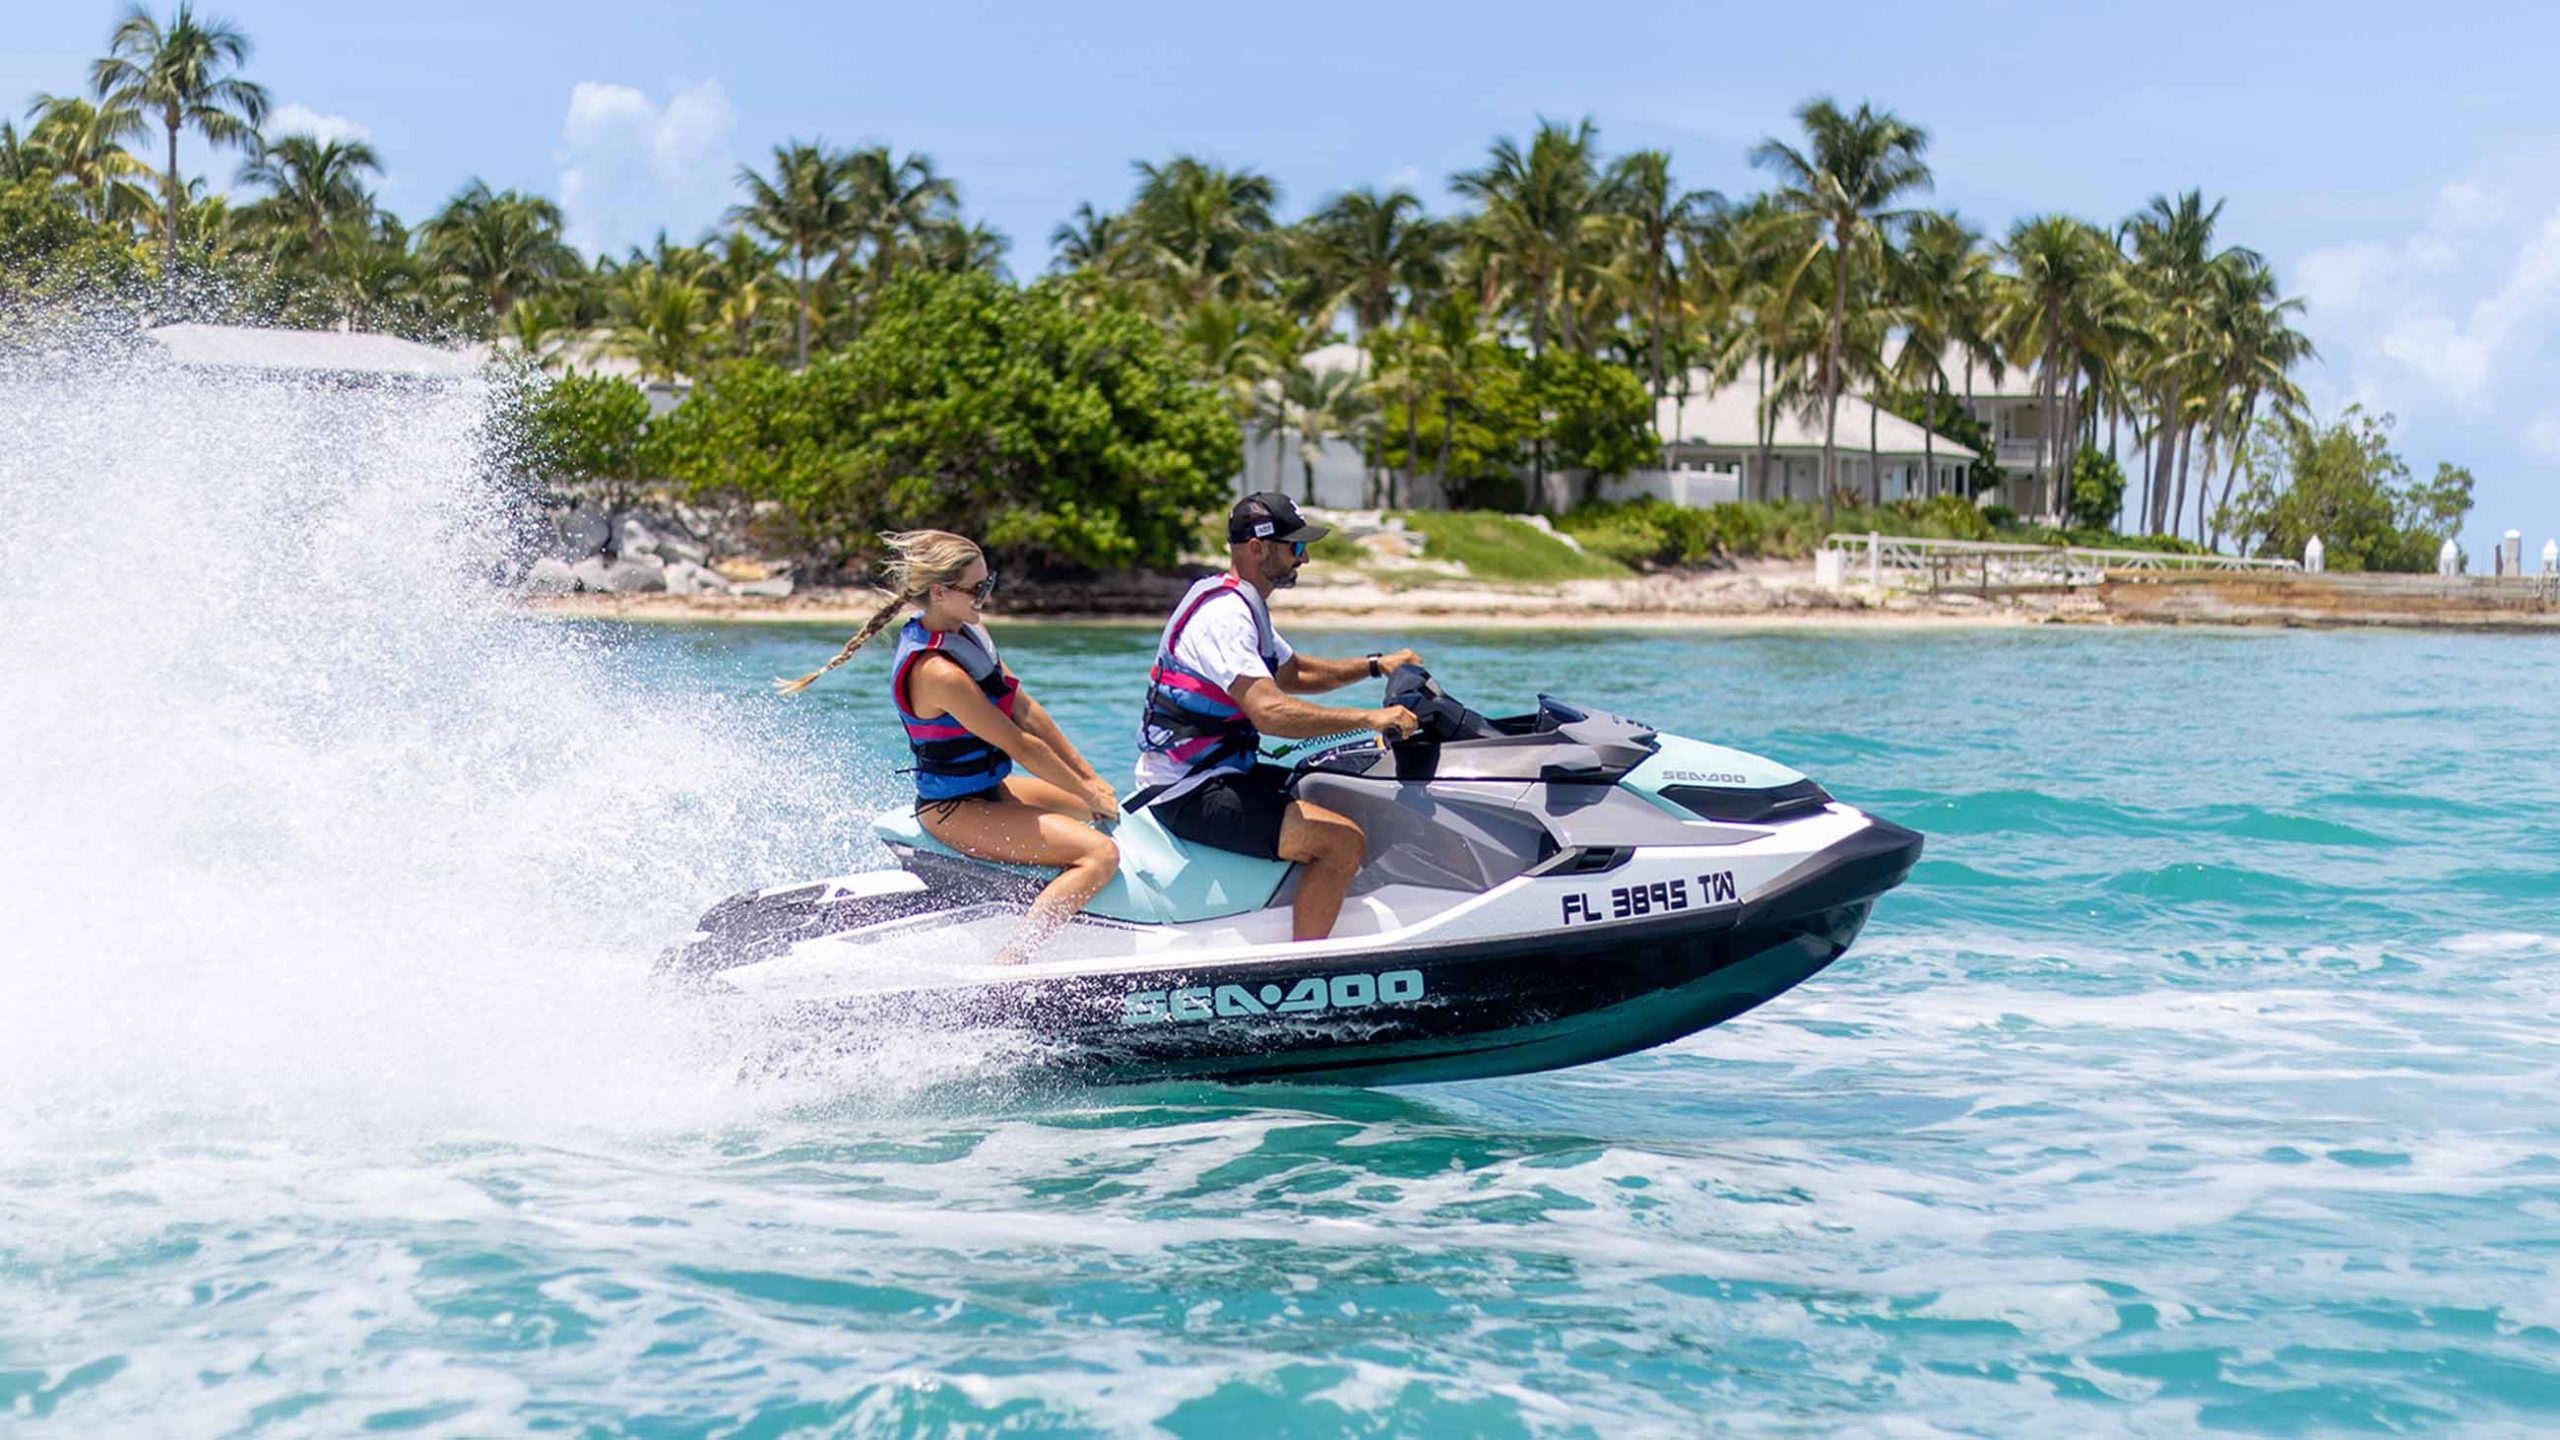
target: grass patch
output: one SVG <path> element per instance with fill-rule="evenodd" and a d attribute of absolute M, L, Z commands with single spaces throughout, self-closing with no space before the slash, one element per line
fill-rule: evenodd
<path fill-rule="evenodd" d="M 1550 583 L 1572 580 L 1623 578 L 1631 572 L 1615 559 L 1583 553 L 1513 516 L 1487 511 L 1397 511 L 1408 530 L 1424 537 L 1423 555 L 1426 559 L 1464 564 L 1471 579 L 1492 581 Z"/>

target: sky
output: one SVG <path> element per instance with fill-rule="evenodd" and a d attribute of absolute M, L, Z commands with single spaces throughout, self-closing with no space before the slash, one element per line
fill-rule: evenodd
<path fill-rule="evenodd" d="M 1016 274 L 1046 269 L 1049 231 L 1081 201 L 1116 209 L 1130 194 L 1133 162 L 1187 153 L 1270 173 L 1291 216 L 1352 185 L 1409 186 L 1446 212 L 1448 175 L 1477 165 L 1496 136 L 1527 137 L 1540 117 L 1596 120 L 1604 149 L 1666 148 L 1682 183 L 1739 197 L 1763 186 L 1746 153 L 1814 95 L 1878 103 L 1927 128 L 1938 203 L 1995 235 L 2021 216 L 2060 211 L 2111 224 L 2158 194 L 2197 188 L 2224 200 L 2221 238 L 2267 255 L 2322 356 L 2302 377 L 2322 417 L 2356 402 L 2397 416 L 2398 449 L 2421 477 L 2448 460 L 2474 472 L 2479 502 L 2463 538 L 2479 571 L 2498 532 L 2522 529 L 2529 556 L 2560 529 L 2560 85 L 2560 6 L 2168 3 L 2118 8 L 2025 4 L 1675 6 L 1656 3 L 1293 4 L 1289 6 L 784 3 L 730 0 L 717 11 L 650 0 L 455 0 L 397 8 L 286 0 L 200 0 L 253 38 L 250 70 L 277 105 L 269 127 L 365 137 L 384 157 L 381 202 L 415 221 L 473 177 L 554 195 L 583 247 L 621 251 L 658 233 L 693 239 L 734 200 L 734 171 L 795 137 L 926 152 L 960 184 L 965 208 L 1010 235 Z M 124 7 L 92 0 L 19 0 L 0 51 L 0 111 L 19 115 L 37 92 L 75 90 Z M 226 181 L 238 160 L 189 147 L 187 162 Z"/>

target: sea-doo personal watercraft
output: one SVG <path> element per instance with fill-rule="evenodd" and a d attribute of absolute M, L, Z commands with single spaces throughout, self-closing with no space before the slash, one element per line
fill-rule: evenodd
<path fill-rule="evenodd" d="M 1835 801 L 1813 780 L 1768 760 L 1543 696 L 1532 713 L 1488 721 L 1451 701 L 1424 678 L 1426 733 L 1388 746 L 1364 736 L 1305 743 L 1275 762 L 1294 766 L 1296 794 L 1358 820 L 1369 849 L 1332 939 L 1291 942 L 1292 866 L 1186 844 L 1138 809 L 1116 827 L 1122 867 L 1106 889 L 1029 964 L 992 964 L 1047 872 L 973 860 L 939 845 L 903 806 L 876 821 L 896 868 L 742 893 L 715 906 L 659 970 L 780 1015 L 778 1030 L 821 1045 L 919 1025 L 1022 1033 L 1039 1062 L 1095 1079 L 1289 1079 L 1386 1084 L 1496 1076 L 1576 1065 L 1644 1049 L 1725 1021 L 1799 984 L 1845 952 L 1881 894 L 1903 880 L 1921 852 L 1922 836 Z"/>

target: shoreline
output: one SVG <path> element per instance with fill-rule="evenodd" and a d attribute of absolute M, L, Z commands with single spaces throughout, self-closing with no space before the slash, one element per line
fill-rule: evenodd
<path fill-rule="evenodd" d="M 1391 588 L 1357 577 L 1323 577 L 1273 596 L 1274 618 L 1296 627 L 1525 630 L 1578 628 L 1595 623 L 1644 630 L 1973 630 L 2057 623 L 2111 624 L 2098 605 L 2072 597 L 1876 596 L 1815 586 L 1810 567 L 1780 565 L 1733 571 L 1524 586 L 1464 582 Z M 585 592 L 525 596 L 526 610 L 555 617 L 661 623 L 860 625 L 888 597 L 863 587 L 811 588 L 783 598 Z M 1022 608 L 997 608 L 991 619 L 1059 624 L 1160 626 L 1188 580 L 1166 586 L 1161 598 L 1122 586 L 1069 591 L 1024 589 Z"/>
<path fill-rule="evenodd" d="M 1274 617 L 1294 627 L 1418 630 L 1565 630 L 1603 624 L 1622 630 L 1732 632 L 1972 631 L 2040 626 L 2177 628 L 2430 630 L 2451 633 L 2560 634 L 2560 588 L 2422 576 L 2116 572 L 2097 585 L 1988 594 L 1819 586 L 1810 566 L 1760 562 L 1726 570 L 1533 585 L 1459 581 L 1391 587 L 1361 575 L 1316 576 L 1273 597 Z M 581 592 L 522 596 L 527 611 L 551 617 L 673 624 L 797 624 L 848 628 L 866 621 L 887 596 L 868 587 L 812 588 L 784 597 Z M 994 619 L 1072 625 L 1159 626 L 1189 579 L 1175 575 L 1134 574 L 1075 585 L 1026 585 L 1000 600 Z"/>

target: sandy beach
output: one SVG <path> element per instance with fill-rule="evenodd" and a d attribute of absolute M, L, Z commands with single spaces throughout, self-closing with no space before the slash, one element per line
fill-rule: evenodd
<path fill-rule="evenodd" d="M 2063 594 L 2004 596 L 1881 594 L 1816 586 L 1811 565 L 1754 562 L 1730 571 L 1671 574 L 1529 586 L 1450 581 L 1394 587 L 1356 576 L 1307 576 L 1300 585 L 1273 597 L 1272 608 L 1281 621 L 1302 626 L 1387 624 L 1436 629 L 1554 629 L 1604 620 L 1614 626 L 1652 629 L 1991 628 L 2046 623 L 2112 623 L 2106 608 L 2094 598 Z M 650 622 L 860 624 L 886 597 L 866 587 L 812 587 L 783 598 L 582 593 L 527 597 L 526 607 L 543 614 Z M 1168 581 L 1161 606 L 1121 591 L 1080 595 L 1025 591 L 1013 607 L 1000 594 L 994 608 L 998 616 L 1078 623 L 1160 623 L 1181 587 Z"/>

